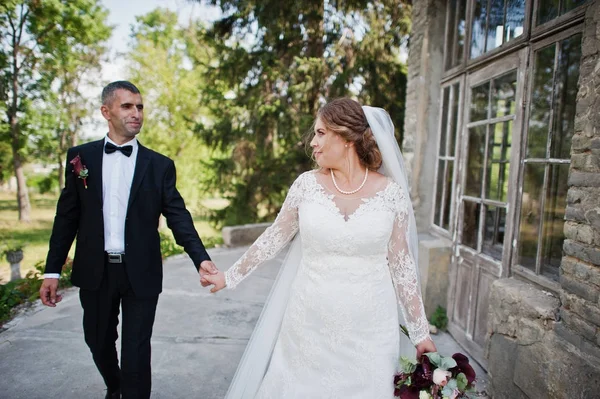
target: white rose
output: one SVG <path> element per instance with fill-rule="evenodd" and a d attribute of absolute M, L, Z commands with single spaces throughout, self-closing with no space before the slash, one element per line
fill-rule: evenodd
<path fill-rule="evenodd" d="M 419 399 L 432 399 L 432 396 L 426 391 L 420 391 L 419 395 Z"/>
<path fill-rule="evenodd" d="M 433 375 L 433 382 L 437 385 L 441 386 L 445 386 L 447 384 L 448 380 L 452 375 L 451 372 L 444 370 L 438 368 L 434 370 Z"/>

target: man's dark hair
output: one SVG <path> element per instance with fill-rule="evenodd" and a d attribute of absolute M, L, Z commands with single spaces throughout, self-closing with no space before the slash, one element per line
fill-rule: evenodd
<path fill-rule="evenodd" d="M 113 101 L 115 92 L 120 89 L 123 89 L 135 94 L 140 94 L 139 89 L 132 83 L 128 81 L 115 81 L 105 86 L 102 92 L 102 105 L 109 105 Z"/>

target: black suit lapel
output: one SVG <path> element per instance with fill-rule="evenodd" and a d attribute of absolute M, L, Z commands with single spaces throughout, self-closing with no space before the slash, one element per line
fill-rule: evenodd
<path fill-rule="evenodd" d="M 104 143 L 105 139 L 101 139 L 92 143 L 92 149 L 84 160 L 89 172 L 89 179 L 88 188 L 95 190 L 95 191 L 101 203 L 103 202 L 103 171 L 102 173 L 103 165 Z"/>
<path fill-rule="evenodd" d="M 131 205 L 139 188 L 150 161 L 150 151 L 140 144 L 138 142 L 138 151 L 135 169 L 129 197 L 128 206 L 128 210 Z"/>

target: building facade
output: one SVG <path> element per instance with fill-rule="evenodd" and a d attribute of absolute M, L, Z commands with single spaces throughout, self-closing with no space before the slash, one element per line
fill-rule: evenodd
<path fill-rule="evenodd" d="M 417 0 L 413 2 L 413 30 L 409 45 L 407 105 L 405 124 L 404 154 L 411 167 L 411 192 L 420 231 L 420 261 L 427 312 L 431 313 L 438 304 L 447 308 L 450 334 L 488 370 L 493 398 L 592 398 L 600 393 L 600 0 Z"/>

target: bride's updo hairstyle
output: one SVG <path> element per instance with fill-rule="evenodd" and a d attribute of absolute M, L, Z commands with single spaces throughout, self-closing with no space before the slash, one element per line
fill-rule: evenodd
<path fill-rule="evenodd" d="M 360 104 L 352 99 L 346 98 L 340 98 L 332 101 L 323 106 L 316 115 L 329 130 L 337 134 L 343 139 L 354 144 L 356 152 L 362 165 L 372 170 L 378 170 L 382 163 L 382 157 L 374 136 L 368 124 L 367 119 Z"/>

